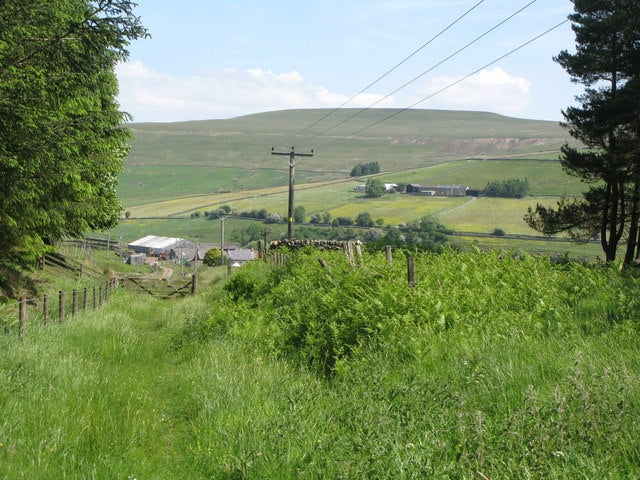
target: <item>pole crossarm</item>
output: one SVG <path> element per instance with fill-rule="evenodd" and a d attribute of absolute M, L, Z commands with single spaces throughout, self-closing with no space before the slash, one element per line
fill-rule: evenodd
<path fill-rule="evenodd" d="M 272 155 L 283 156 L 288 156 L 289 174 L 289 190 L 288 213 L 288 239 L 293 241 L 293 228 L 294 206 L 294 168 L 296 164 L 296 157 L 311 157 L 314 155 L 313 148 L 310 153 L 296 153 L 293 145 L 290 152 L 276 152 L 272 146 Z"/>

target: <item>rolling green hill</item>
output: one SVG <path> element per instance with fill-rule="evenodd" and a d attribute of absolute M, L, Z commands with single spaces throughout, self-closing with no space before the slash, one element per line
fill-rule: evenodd
<path fill-rule="evenodd" d="M 296 110 L 262 113 L 225 120 L 137 124 L 130 125 L 135 137 L 120 180 L 120 197 L 131 218 L 120 225 L 117 232 L 125 237 L 142 234 L 185 235 L 188 231 L 212 242 L 214 225 L 201 219 L 191 219 L 193 225 L 178 225 L 177 218 L 189 222 L 191 214 L 230 205 L 235 213 L 262 209 L 285 216 L 287 205 L 288 157 L 271 155 L 271 147 L 287 152 L 293 144 L 299 152 L 315 151 L 312 158 L 302 158 L 296 167 L 296 204 L 305 207 L 307 217 L 327 211 L 334 217 L 355 217 L 364 210 L 387 226 L 408 222 L 427 214 L 436 214 L 449 227 L 460 232 L 490 233 L 498 227 L 509 234 L 526 235 L 537 234 L 524 223 L 523 216 L 528 207 L 540 203 L 553 206 L 561 195 L 580 195 L 585 185 L 563 172 L 558 161 L 560 147 L 571 140 L 566 130 L 557 122 L 518 119 L 484 112 L 373 109 L 356 116 L 359 110 L 345 109 L 322 119 L 330 110 Z M 466 185 L 473 189 L 483 189 L 487 182 L 512 178 L 527 179 L 530 185 L 530 196 L 523 199 L 499 199 L 483 198 L 470 202 L 468 198 L 424 197 L 400 194 L 386 195 L 378 199 L 366 198 L 354 188 L 367 178 L 350 178 L 349 173 L 356 164 L 376 161 L 382 167 L 377 177 L 384 182 Z M 551 247 L 565 252 L 572 246 Z"/>
<path fill-rule="evenodd" d="M 120 183 L 120 195 L 126 207 L 185 196 L 287 185 L 288 168 L 284 158 L 270 155 L 271 146 L 287 151 L 292 144 L 301 152 L 315 151 L 315 157 L 304 160 L 296 169 L 296 180 L 299 184 L 345 178 L 356 163 L 378 161 L 383 172 L 395 172 L 426 167 L 460 159 L 513 158 L 557 158 L 557 150 L 570 138 L 557 122 L 516 119 L 490 113 L 457 111 L 409 110 L 383 121 L 400 110 L 372 109 L 350 119 L 358 110 L 342 109 L 295 138 L 296 134 L 326 115 L 330 111 L 321 109 L 261 113 L 232 119 L 158 124 L 134 124 L 130 126 L 135 136 Z"/>

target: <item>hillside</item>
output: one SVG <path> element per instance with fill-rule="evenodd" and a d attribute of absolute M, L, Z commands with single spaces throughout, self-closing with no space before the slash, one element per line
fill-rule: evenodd
<path fill-rule="evenodd" d="M 261 113 L 225 120 L 135 124 L 130 126 L 135 136 L 120 181 L 120 195 L 126 206 L 191 195 L 287 185 L 288 166 L 283 158 L 270 155 L 271 147 L 287 150 L 294 144 L 301 153 L 314 149 L 314 157 L 301 162 L 296 171 L 297 184 L 332 180 L 346 177 L 354 165 L 361 162 L 377 161 L 385 173 L 425 167 L 454 160 L 473 158 L 557 157 L 558 148 L 570 139 L 567 133 L 557 122 L 517 119 L 490 113 L 457 111 L 411 110 L 372 109 L 356 116 L 357 109 L 340 110 L 295 138 L 296 134 L 328 114 L 330 110 L 316 109 Z"/>

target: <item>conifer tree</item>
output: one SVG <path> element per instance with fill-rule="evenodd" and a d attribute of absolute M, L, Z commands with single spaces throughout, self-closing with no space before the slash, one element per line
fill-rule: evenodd
<path fill-rule="evenodd" d="M 568 232 L 571 237 L 584 239 L 598 235 L 607 261 L 615 260 L 618 246 L 622 240 L 627 239 L 626 263 L 633 260 L 637 243 L 640 214 L 640 145 L 637 112 L 640 107 L 640 6 L 636 0 L 573 0 L 574 12 L 570 17 L 576 40 L 576 53 L 564 50 L 554 59 L 570 74 L 572 81 L 585 85 L 585 92 L 576 98 L 578 105 L 566 109 L 563 113 L 569 133 L 588 148 L 582 149 L 567 145 L 562 148 L 561 165 L 568 174 L 578 177 L 590 186 L 582 198 L 573 200 L 562 199 L 555 210 L 539 205 L 524 217 L 531 227 L 548 234 Z"/>

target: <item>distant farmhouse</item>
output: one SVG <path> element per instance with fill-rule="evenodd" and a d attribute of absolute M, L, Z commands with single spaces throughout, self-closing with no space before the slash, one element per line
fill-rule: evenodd
<path fill-rule="evenodd" d="M 394 183 L 383 183 L 383 187 L 386 192 L 389 192 L 396 188 L 398 185 Z M 356 192 L 357 191 L 362 191 L 362 192 L 366 191 L 366 185 L 364 184 L 360 184 L 355 187 Z"/>
<path fill-rule="evenodd" d="M 149 235 L 128 244 L 128 248 L 136 253 L 127 257 L 127 261 L 136 264 L 143 264 L 146 256 L 158 257 L 162 259 L 172 260 L 182 258 L 188 263 L 192 263 L 202 261 L 206 252 L 212 248 L 220 248 L 220 244 L 200 244 L 196 245 L 194 242 L 180 238 L 155 236 L 156 235 Z M 223 244 L 223 254 L 233 266 L 240 266 L 248 261 L 255 260 L 258 254 L 252 249 L 242 249 L 238 244 Z"/>
<path fill-rule="evenodd" d="M 195 249 L 195 243 L 181 238 L 167 237 L 148 235 L 128 244 L 128 248 L 137 253 L 144 253 L 156 256 L 165 255 L 168 259 L 172 259 L 177 256 L 176 252 L 180 249 Z"/>
<path fill-rule="evenodd" d="M 463 196 L 467 196 L 469 191 L 469 187 L 456 185 L 428 185 L 408 184 L 406 190 L 407 193 L 425 196 L 454 196 L 458 197 Z"/>

